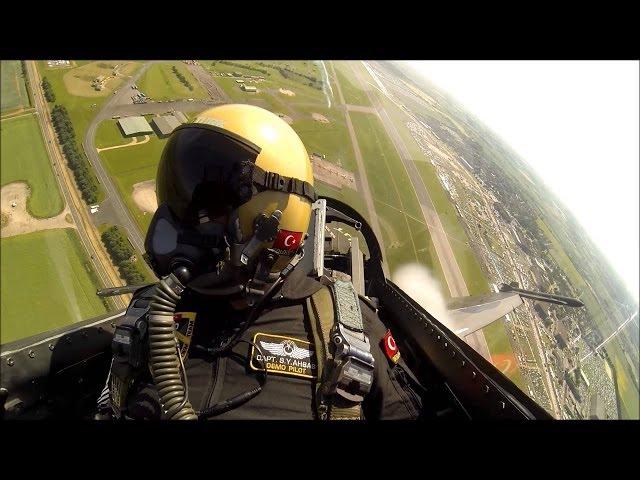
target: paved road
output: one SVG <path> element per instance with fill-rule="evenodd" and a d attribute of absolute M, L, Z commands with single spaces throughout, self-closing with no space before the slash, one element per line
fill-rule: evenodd
<path fill-rule="evenodd" d="M 377 94 L 362 77 L 358 69 L 352 68 L 354 75 L 367 95 L 375 111 L 381 120 L 396 150 L 404 165 L 420 204 L 424 219 L 430 234 L 452 298 L 470 296 L 463 276 L 437 212 L 410 153 L 407 147 Z M 490 352 L 482 331 L 478 331 L 465 337 L 465 341 L 488 360 L 491 361 Z"/>
<path fill-rule="evenodd" d="M 146 71 L 153 62 L 149 62 L 143 65 L 128 81 L 124 82 L 110 100 L 106 102 L 100 111 L 93 119 L 88 128 L 83 141 L 83 148 L 105 192 L 106 196 L 112 204 L 114 212 L 118 220 L 118 225 L 124 228 L 133 246 L 140 252 L 144 252 L 144 240 L 141 231 L 129 213 L 116 188 L 101 162 L 94 143 L 97 129 L 100 122 L 112 116 L 111 112 L 113 108 L 131 101 L 130 97 L 131 87 Z"/>
<path fill-rule="evenodd" d="M 40 86 L 41 81 L 34 61 L 26 61 L 28 77 L 35 102 L 35 107 L 47 152 L 52 163 L 53 170 L 66 204 L 69 208 L 82 244 L 89 255 L 89 259 L 103 287 L 122 285 L 122 281 L 103 249 L 89 218 L 86 205 L 75 188 L 75 184 L 70 172 L 65 166 L 66 162 L 59 148 L 55 132 L 51 124 L 48 106 Z M 116 296 L 107 300 L 116 309 L 124 308 L 128 303 L 129 296 Z"/>
<path fill-rule="evenodd" d="M 192 112 L 199 112 L 219 104 L 212 101 L 195 101 L 191 102 L 184 100 L 169 102 L 150 102 L 143 104 L 132 104 L 134 103 L 114 105 L 105 109 L 100 112 L 100 121 L 111 118 L 114 116 L 120 116 L 143 115 L 152 114 L 156 115 L 163 114 L 173 111 Z"/>
<path fill-rule="evenodd" d="M 358 190 L 362 192 L 369 214 L 369 219 L 373 230 L 379 242 L 383 258 L 383 263 L 382 265 L 385 276 L 390 276 L 388 264 L 386 260 L 386 256 L 382 232 L 379 223 L 377 214 L 374 205 L 366 174 L 366 169 L 363 161 L 362 156 L 348 110 L 345 107 L 344 111 L 347 125 L 353 148 L 358 170 L 356 180 L 359 184 Z M 338 97 L 341 105 L 346 105 L 334 67 L 333 62 L 329 62 L 338 94 Z"/>

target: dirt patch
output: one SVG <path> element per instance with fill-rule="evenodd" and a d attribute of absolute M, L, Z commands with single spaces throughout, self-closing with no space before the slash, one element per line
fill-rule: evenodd
<path fill-rule="evenodd" d="M 499 369 L 504 375 L 509 375 L 515 372 L 518 368 L 518 364 L 516 359 L 513 354 L 495 354 L 491 356 L 491 360 L 495 367 Z"/>
<path fill-rule="evenodd" d="M 290 125 L 293 123 L 293 118 L 285 114 L 280 113 L 276 114 L 287 123 Z"/>
<path fill-rule="evenodd" d="M 120 148 L 128 147 L 136 145 L 139 145 L 147 143 L 150 139 L 150 135 L 144 135 L 142 142 L 137 139 L 142 137 L 134 137 L 129 143 L 112 146 L 108 147 L 100 148 L 96 148 L 97 152 L 98 152 L 115 149 Z"/>
<path fill-rule="evenodd" d="M 347 187 L 357 191 L 357 188 L 354 175 L 353 173 L 338 166 L 324 159 L 316 153 L 310 155 L 310 159 L 312 164 L 313 172 L 315 178 L 323 182 L 339 188 Z"/>
<path fill-rule="evenodd" d="M 6 214 L 2 212 L 0 215 L 0 227 L 4 228 L 7 224 L 8 225 L 9 220 L 9 216 Z"/>
<path fill-rule="evenodd" d="M 295 94 L 293 91 L 286 89 L 280 88 L 279 91 L 280 93 L 291 97 L 295 96 Z"/>
<path fill-rule="evenodd" d="M 69 224 L 73 224 L 73 220 L 71 214 L 67 214 L 66 216 L 65 214 L 65 221 L 69 223 Z"/>
<path fill-rule="evenodd" d="M 132 197 L 135 203 L 141 211 L 149 213 L 154 213 L 158 206 L 155 189 L 156 185 L 154 180 L 147 180 L 149 181 L 140 182 L 133 185 Z"/>
<path fill-rule="evenodd" d="M 314 112 L 313 114 L 312 112 L 312 118 L 316 121 L 321 123 L 325 123 L 327 124 L 331 122 L 323 115 Z"/>
<path fill-rule="evenodd" d="M 65 228 L 76 228 L 74 224 L 70 224 L 66 219 L 71 214 L 67 205 L 59 215 L 44 219 L 33 218 L 26 210 L 26 205 L 30 192 L 28 185 L 23 182 L 15 182 L 1 187 L 1 196 L 2 229 L 1 234 L 2 238 L 48 229 Z"/>
<path fill-rule="evenodd" d="M 138 65 L 136 62 L 128 62 L 121 61 L 112 63 L 96 62 L 92 62 L 70 70 L 63 76 L 63 81 L 68 92 L 73 95 L 84 97 L 103 97 L 109 94 L 114 90 L 118 88 L 125 78 L 131 75 Z"/>

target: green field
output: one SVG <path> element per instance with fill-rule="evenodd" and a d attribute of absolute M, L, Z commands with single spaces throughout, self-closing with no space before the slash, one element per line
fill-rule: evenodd
<path fill-rule="evenodd" d="M 432 242 L 422 216 L 422 212 L 412 184 L 392 143 L 386 134 L 380 121 L 375 115 L 357 112 L 350 113 L 359 146 L 366 164 L 366 172 L 382 231 L 388 261 L 391 272 L 404 263 L 419 262 L 437 273 L 437 259 L 433 256 Z"/>
<path fill-rule="evenodd" d="M 81 247 L 77 233 L 72 229 L 57 229 L 36 232 L 2 239 L 0 242 L 2 250 L 2 262 L 1 277 L 2 287 L 0 291 L 2 320 L 0 330 L 0 340 L 2 344 L 106 313 L 107 309 L 101 299 L 94 294 L 98 285 L 94 272 Z"/>
<path fill-rule="evenodd" d="M 36 115 L 30 114 L 1 121 L 1 149 L 0 176 L 2 185 L 18 181 L 24 181 L 30 186 L 31 194 L 27 202 L 27 210 L 32 216 L 44 218 L 53 216 L 61 212 L 63 208 L 63 201 L 58 188 L 45 147 Z"/>
<path fill-rule="evenodd" d="M 30 102 L 24 78 L 22 72 L 21 61 L 17 60 L 4 60 L 0 62 L 1 79 L 0 86 L 0 110 L 3 114 L 11 111 L 18 110 L 22 108 L 29 108 Z"/>
<path fill-rule="evenodd" d="M 157 167 L 166 139 L 158 139 L 154 134 L 147 143 L 139 145 L 100 152 L 100 156 L 109 174 L 113 178 L 122 198 L 144 234 L 148 228 L 152 215 L 143 213 L 132 200 L 133 185 L 140 182 L 155 179 L 157 171 Z M 105 123 L 113 123 L 110 119 L 100 125 L 101 130 Z"/>
<path fill-rule="evenodd" d="M 507 355 L 513 355 L 513 349 L 509 340 L 504 319 L 500 319 L 482 329 L 490 352 L 492 356 L 504 354 Z M 518 367 L 517 367 L 505 375 L 520 388 L 524 392 L 526 392 L 526 383 Z"/>
<path fill-rule="evenodd" d="M 162 101 L 192 98 L 197 99 L 209 99 L 207 92 L 202 88 L 200 84 L 187 69 L 186 65 L 178 61 L 169 62 L 155 63 L 147 70 L 138 82 L 139 90 L 146 94 L 150 98 L 155 101 Z M 192 87 L 190 91 L 178 78 L 172 70 L 174 66 L 188 81 Z"/>
<path fill-rule="evenodd" d="M 289 114 L 290 107 L 294 107 L 296 103 L 315 103 L 319 105 L 328 105 L 323 91 L 308 85 L 306 79 L 299 77 L 285 78 L 277 67 L 291 69 L 295 72 L 320 78 L 320 68 L 312 61 L 251 61 L 242 60 L 233 62 L 241 65 L 230 65 L 216 61 L 202 61 L 203 66 L 216 74 L 215 81 L 235 103 L 249 103 L 264 107 L 277 114 L 279 110 L 285 110 L 281 113 Z M 243 92 L 236 81 L 237 77 L 219 76 L 218 74 L 226 74 L 235 72 L 245 75 L 262 76 L 266 79 L 257 83 L 246 83 L 257 87 L 258 93 Z M 280 88 L 293 91 L 296 96 L 290 97 L 279 92 Z M 257 68 L 268 72 L 262 73 L 242 66 Z"/>
<path fill-rule="evenodd" d="M 330 123 L 322 123 L 315 120 L 310 116 L 294 121 L 291 125 L 303 142 L 307 150 L 310 154 L 314 152 L 326 155 L 326 160 L 331 162 L 345 169 L 353 172 L 357 171 L 354 154 L 343 113 L 321 106 L 313 108 L 312 112 L 320 114 L 328 119 Z"/>
<path fill-rule="evenodd" d="M 97 149 L 130 143 L 133 138 L 125 138 L 115 120 L 105 120 L 99 124 L 96 130 L 95 144 Z M 138 140 L 142 140 L 144 137 L 138 137 Z"/>
<path fill-rule="evenodd" d="M 333 63 L 335 68 L 337 79 L 340 83 L 341 89 L 345 102 L 350 105 L 371 106 L 371 103 L 366 92 L 359 87 L 350 66 L 347 62 L 335 61 Z M 352 64 L 354 62 L 348 62 Z"/>

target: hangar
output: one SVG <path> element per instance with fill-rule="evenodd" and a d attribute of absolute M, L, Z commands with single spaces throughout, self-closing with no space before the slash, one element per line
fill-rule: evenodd
<path fill-rule="evenodd" d="M 172 133 L 174 129 L 178 127 L 181 123 L 176 116 L 172 115 L 166 115 L 164 116 L 153 117 L 152 121 L 154 128 L 158 137 L 162 138 L 166 137 Z"/>
<path fill-rule="evenodd" d="M 174 116 L 182 123 L 188 123 L 188 119 L 184 113 L 180 111 L 175 111 Z"/>
<path fill-rule="evenodd" d="M 123 133 L 124 137 L 136 136 L 153 133 L 153 130 L 147 121 L 143 116 L 132 116 L 130 117 L 126 117 L 118 120 L 118 124 Z"/>

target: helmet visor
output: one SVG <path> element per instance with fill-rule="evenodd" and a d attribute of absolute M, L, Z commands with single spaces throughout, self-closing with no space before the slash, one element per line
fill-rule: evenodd
<path fill-rule="evenodd" d="M 185 124 L 174 130 L 165 147 L 159 164 L 157 178 L 157 192 L 159 204 L 167 203 L 177 217 L 189 223 L 197 221 L 199 211 L 204 209 L 212 217 L 225 215 L 250 199 L 252 195 L 252 170 L 260 150 L 258 146 L 232 133 L 212 125 L 198 124 Z"/>

